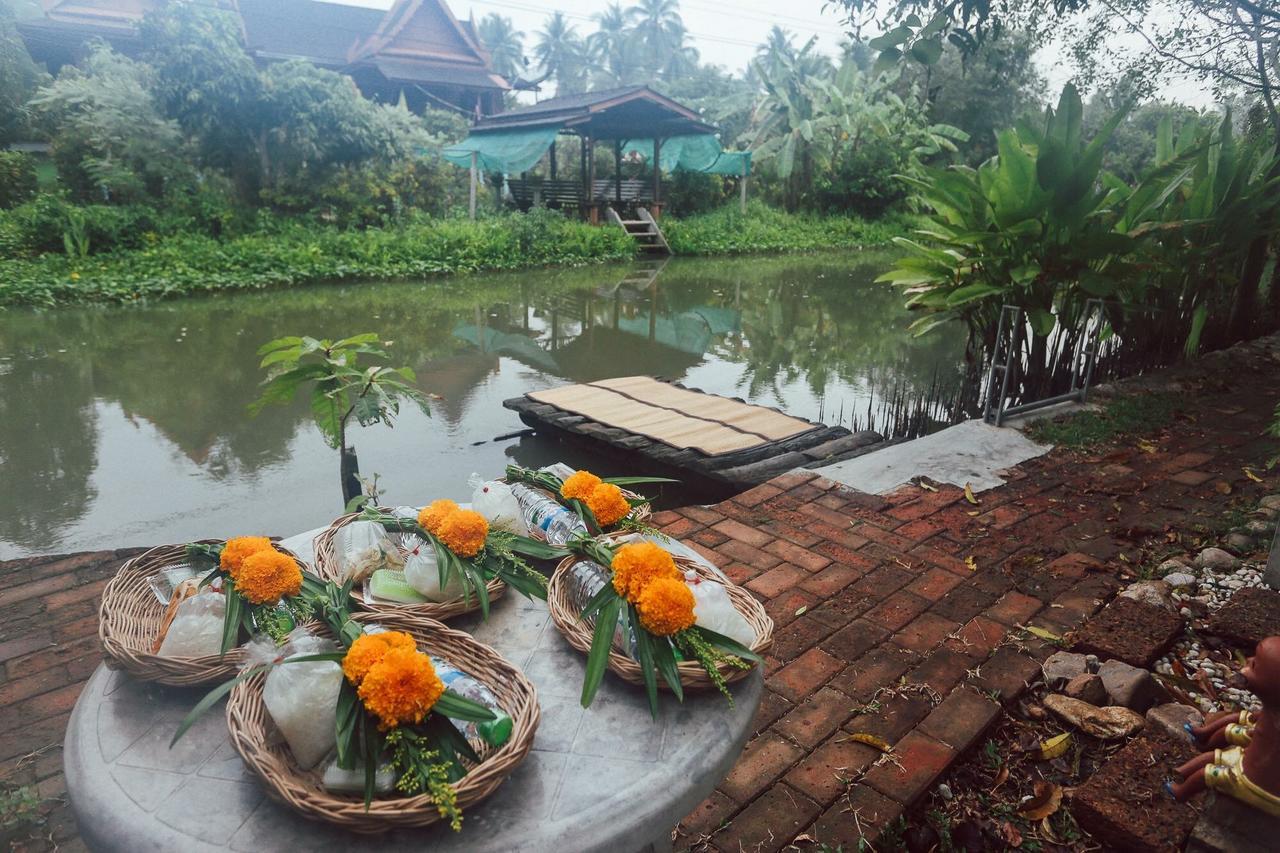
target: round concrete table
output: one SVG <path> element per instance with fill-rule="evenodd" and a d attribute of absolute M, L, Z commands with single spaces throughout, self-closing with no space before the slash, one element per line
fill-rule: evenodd
<path fill-rule="evenodd" d="M 79 698 L 69 724 L 64 748 L 66 784 L 82 836 L 90 849 L 109 851 L 204 851 L 224 849 L 257 853 L 322 849 L 356 851 L 430 847 L 442 851 L 608 851 L 612 853 L 670 849 L 670 830 L 715 788 L 742 752 L 763 687 L 759 670 L 732 686 L 734 708 L 718 692 L 689 693 L 682 705 L 664 693 L 657 723 L 650 715 L 643 692 L 608 674 L 589 710 L 579 706 L 585 659 L 558 634 L 544 605 L 509 592 L 492 607 L 488 623 L 473 615 L 452 621 L 520 666 L 537 688 L 542 717 L 531 753 L 491 797 L 466 811 L 461 833 L 442 826 L 366 837 L 306 819 L 272 801 L 229 743 L 222 710 L 211 711 L 171 749 L 167 746 L 180 720 L 208 688 L 180 689 L 139 682 L 99 666 Z M 311 533 L 285 542 L 305 559 L 310 557 Z"/>

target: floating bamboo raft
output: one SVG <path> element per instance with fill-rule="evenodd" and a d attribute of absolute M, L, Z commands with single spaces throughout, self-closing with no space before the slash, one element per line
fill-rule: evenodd
<path fill-rule="evenodd" d="M 791 469 L 828 464 L 865 453 L 884 442 L 882 435 L 870 430 L 854 433 L 843 427 L 830 427 L 786 414 L 778 410 L 642 376 L 632 376 L 533 392 L 504 402 L 505 407 L 518 413 L 523 422 L 538 432 L 587 443 L 623 456 L 641 456 L 649 465 L 686 481 L 697 479 L 713 487 L 747 488 Z"/>

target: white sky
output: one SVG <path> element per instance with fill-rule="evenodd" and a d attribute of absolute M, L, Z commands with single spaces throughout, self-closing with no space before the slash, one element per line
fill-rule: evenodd
<path fill-rule="evenodd" d="M 680 11 L 693 45 L 700 51 L 702 61 L 720 65 L 740 73 L 775 23 L 791 31 L 799 44 L 816 34 L 820 47 L 833 55 L 845 33 L 835 12 L 823 10 L 830 0 L 788 0 L 785 4 L 772 0 L 680 0 Z M 594 15 L 606 8 L 607 0 L 446 0 L 456 16 L 464 19 L 473 14 L 477 20 L 492 12 L 511 19 L 518 30 L 524 31 L 526 48 L 530 48 L 549 14 L 561 10 L 584 36 L 595 30 Z M 1065 55 L 1052 44 L 1037 57 L 1040 68 L 1047 78 L 1051 98 L 1073 75 Z M 1179 100 L 1198 107 L 1209 107 L 1215 102 L 1209 90 L 1197 82 L 1184 82 L 1166 87 L 1160 94 L 1165 98 Z M 1141 43 L 1135 38 L 1117 38 L 1109 47 L 1112 52 L 1134 49 Z M 352 5 L 389 8 L 393 0 L 337 0 Z M 624 8 L 632 3 L 621 0 Z"/>

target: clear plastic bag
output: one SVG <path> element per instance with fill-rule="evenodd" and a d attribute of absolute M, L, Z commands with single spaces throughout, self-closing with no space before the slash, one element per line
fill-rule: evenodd
<path fill-rule="evenodd" d="M 382 568 L 400 569 L 404 563 L 402 557 L 382 525 L 372 521 L 355 521 L 337 529 L 334 534 L 334 546 L 342 583 L 351 578 L 360 581 Z"/>
<path fill-rule="evenodd" d="M 685 572 L 685 580 L 694 595 L 695 603 L 694 608 L 695 624 L 729 638 L 749 649 L 755 638 L 755 633 L 745 618 L 734 606 L 724 585 L 698 576 L 692 572 Z"/>
<path fill-rule="evenodd" d="M 336 746 L 336 714 L 338 697 L 343 675 L 340 665 L 333 661 L 288 662 L 288 658 L 334 651 L 336 647 L 331 641 L 296 631 L 283 650 L 284 661 L 274 666 L 267 675 L 263 695 L 265 705 L 277 727 L 283 735 L 299 767 L 305 770 L 314 767 Z"/>
<path fill-rule="evenodd" d="M 529 536 L 529 529 L 523 517 L 520 506 L 508 484 L 497 481 L 484 481 L 476 474 L 472 474 L 468 481 L 473 490 L 471 505 L 472 509 L 484 516 L 492 528 L 522 536 Z"/>
<path fill-rule="evenodd" d="M 363 793 L 365 781 L 364 765 L 357 762 L 354 768 L 347 770 L 339 767 L 334 758 L 324 769 L 321 785 L 329 791 L 348 793 Z M 375 770 L 375 793 L 388 793 L 392 791 L 396 778 L 395 770 L 389 764 L 382 764 Z"/>
<path fill-rule="evenodd" d="M 548 473 L 556 477 L 562 481 L 567 479 L 571 476 L 576 473 L 575 469 L 563 462 L 557 462 L 538 469 L 542 472 Z"/>
<path fill-rule="evenodd" d="M 222 593 L 207 589 L 186 599 L 179 604 L 175 616 L 166 633 L 158 651 L 159 655 L 165 657 L 198 657 L 216 655 L 220 653 L 226 602 L 225 597 Z"/>
<path fill-rule="evenodd" d="M 418 592 L 429 600 L 437 602 L 451 601 L 464 597 L 464 588 L 462 580 L 458 573 L 454 572 L 442 588 L 440 581 L 440 572 L 434 549 L 428 544 L 424 544 L 411 551 L 406 557 L 403 570 L 406 582 Z"/>

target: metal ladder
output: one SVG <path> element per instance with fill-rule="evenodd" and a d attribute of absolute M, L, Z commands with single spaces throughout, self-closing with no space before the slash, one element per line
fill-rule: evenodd
<path fill-rule="evenodd" d="M 1070 401 L 1086 402 L 1101 342 L 1102 329 L 1105 324 L 1103 300 L 1095 298 L 1086 302 L 1082 322 L 1082 334 L 1072 361 L 1070 390 L 1062 394 L 1013 406 L 1007 406 L 1009 388 L 1015 382 L 1020 364 L 1019 349 L 1026 321 L 1025 312 L 1022 308 L 1010 305 L 1002 306 L 986 391 L 984 422 L 1001 427 L 1007 417 Z"/>

